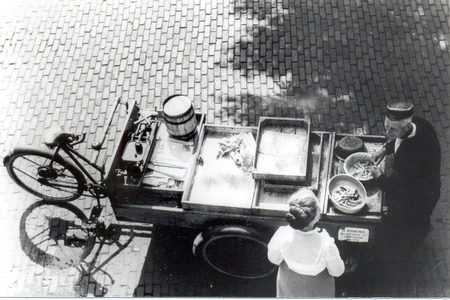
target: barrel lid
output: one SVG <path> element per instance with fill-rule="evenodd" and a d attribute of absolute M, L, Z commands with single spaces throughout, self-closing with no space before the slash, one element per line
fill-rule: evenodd
<path fill-rule="evenodd" d="M 181 95 L 176 95 L 168 98 L 164 101 L 163 107 L 163 111 L 165 115 L 170 116 L 177 116 L 185 114 L 191 108 L 192 104 L 189 98 L 185 96 Z"/>
<path fill-rule="evenodd" d="M 353 136 L 346 136 L 339 141 L 339 146 L 348 151 L 354 151 L 359 150 L 363 147 L 364 143 L 363 142 L 360 138 Z"/>
<path fill-rule="evenodd" d="M 350 155 L 357 152 L 368 152 L 365 148 L 364 143 L 360 138 L 353 136 L 347 136 L 343 138 L 339 141 L 339 142 L 335 149 L 335 154 L 339 159 L 344 160 Z"/>

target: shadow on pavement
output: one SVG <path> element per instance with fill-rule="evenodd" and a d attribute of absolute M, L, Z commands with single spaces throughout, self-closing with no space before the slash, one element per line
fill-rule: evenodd
<path fill-rule="evenodd" d="M 276 271 L 264 278 L 249 280 L 239 279 L 222 274 L 214 270 L 200 259 L 193 256 L 192 251 L 192 243 L 198 233 L 194 230 L 183 229 L 160 226 L 156 226 L 139 282 L 133 296 L 143 297 L 276 297 Z M 418 281 L 423 263 L 415 260 L 410 262 L 400 261 L 387 261 L 372 259 L 370 255 L 363 255 L 355 271 L 336 278 L 336 297 L 394 297 L 408 294 L 417 294 Z"/>
<path fill-rule="evenodd" d="M 368 256 L 362 257 L 359 265 L 355 272 L 336 279 L 337 297 L 404 297 L 404 295 L 408 295 L 412 297 L 419 297 L 423 292 L 424 280 L 433 280 L 429 275 L 426 279 L 421 274 L 427 263 L 415 257 L 424 256 L 418 252 L 411 260 L 397 259 L 375 259 Z"/>
<path fill-rule="evenodd" d="M 92 250 L 95 244 L 95 237 L 81 236 L 85 234 L 80 225 L 88 219 L 81 210 L 72 204 L 66 203 L 52 203 L 45 201 L 40 201 L 33 204 L 26 209 L 21 218 L 20 225 L 20 240 L 22 249 L 29 258 L 34 262 L 47 268 L 58 269 L 62 270 L 66 268 L 77 266 Z"/>
<path fill-rule="evenodd" d="M 97 296 L 104 296 L 108 294 L 108 289 L 104 287 L 98 282 L 95 280 L 94 275 L 98 272 L 105 274 L 110 280 L 113 285 L 115 281 L 111 275 L 103 270 L 103 267 L 107 265 L 110 261 L 126 248 L 130 245 L 135 236 L 134 231 L 132 230 L 126 232 L 122 230 L 122 227 L 118 225 L 112 225 L 108 234 L 102 234 L 98 236 L 99 244 L 93 257 L 89 262 L 84 261 L 77 268 L 80 273 L 79 279 L 77 281 L 74 288 L 77 295 L 84 297 L 88 296 L 90 294 Z M 99 261 L 99 256 L 104 245 L 108 246 L 113 244 L 117 247 L 116 251 L 109 255 L 107 259 L 101 262 L 98 266 L 96 265 Z M 126 242 L 120 242 L 121 236 L 128 235 Z"/>
<path fill-rule="evenodd" d="M 155 226 L 152 239 L 140 279 L 138 287 L 136 287 L 134 295 L 138 297 L 150 296 L 157 297 L 191 297 L 195 296 L 206 297 L 275 297 L 275 289 L 276 271 L 266 277 L 252 280 L 244 280 L 221 274 L 199 259 L 192 254 L 192 244 L 198 232 L 194 230 L 160 226 Z"/>
<path fill-rule="evenodd" d="M 103 269 L 112 259 L 129 246 L 135 235 L 132 227 L 111 224 L 107 229 L 103 223 L 93 222 L 90 230 L 84 229 L 89 227 L 88 219 L 81 209 L 70 203 L 54 203 L 46 201 L 39 201 L 28 207 L 22 215 L 20 223 L 20 238 L 22 250 L 34 262 L 57 273 L 75 270 L 80 274 L 73 288 L 77 295 L 85 297 L 90 294 L 96 296 L 105 296 L 108 291 L 93 277 L 99 271 L 108 277 L 113 284 L 115 279 Z M 113 245 L 118 249 L 100 262 L 99 257 L 103 247 Z M 124 241 L 120 238 L 127 236 Z M 95 252 L 90 255 L 95 247 Z"/>

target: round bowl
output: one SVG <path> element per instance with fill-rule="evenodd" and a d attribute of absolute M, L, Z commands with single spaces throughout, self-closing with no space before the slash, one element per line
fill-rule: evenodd
<path fill-rule="evenodd" d="M 331 178 L 328 184 L 327 190 L 328 196 L 335 207 L 340 211 L 344 213 L 350 214 L 354 214 L 360 211 L 366 205 L 367 193 L 365 188 L 360 181 L 349 175 L 343 174 L 338 174 Z M 353 206 L 345 206 L 332 197 L 333 193 L 342 187 L 349 188 L 353 190 L 357 190 L 360 196 L 361 203 Z"/>
<path fill-rule="evenodd" d="M 359 152 L 351 155 L 346 158 L 344 162 L 344 170 L 346 174 L 352 176 L 360 181 L 368 181 L 373 179 L 372 174 L 363 175 L 362 171 L 366 168 L 370 169 L 375 166 L 371 154 L 364 152 Z M 355 167 L 356 164 L 359 167 Z"/>
<path fill-rule="evenodd" d="M 364 143 L 361 139 L 355 136 L 347 136 L 340 139 L 336 147 L 335 148 L 335 154 L 340 160 L 344 160 L 350 155 L 357 152 L 364 152 L 366 151 Z"/>

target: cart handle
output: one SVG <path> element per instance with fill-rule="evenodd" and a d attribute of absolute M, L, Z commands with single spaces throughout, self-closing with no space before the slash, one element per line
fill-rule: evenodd
<path fill-rule="evenodd" d="M 99 155 L 99 151 L 102 149 L 102 145 L 104 144 L 107 134 L 112 123 L 113 118 L 116 110 L 118 106 L 121 102 L 121 98 L 119 95 L 115 100 L 113 109 L 108 117 L 107 121 L 107 125 L 104 130 L 102 135 L 100 141 L 96 141 L 92 143 L 91 148 L 97 151 L 94 154 L 94 156 L 92 160 L 93 163 L 96 163 Z"/>

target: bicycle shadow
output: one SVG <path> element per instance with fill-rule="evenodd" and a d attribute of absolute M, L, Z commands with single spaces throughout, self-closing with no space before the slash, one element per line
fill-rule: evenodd
<path fill-rule="evenodd" d="M 112 284 L 116 283 L 111 275 L 102 269 L 105 266 L 115 257 L 121 252 L 129 246 L 135 236 L 133 230 L 126 232 L 123 231 L 121 226 L 116 225 L 112 225 L 109 230 L 110 232 L 101 236 L 94 256 L 90 262 L 82 262 L 77 268 L 80 273 L 79 277 L 75 284 L 74 289 L 78 296 L 86 297 L 90 294 L 99 297 L 107 296 L 108 290 L 95 280 L 94 275 L 99 272 L 100 272 L 107 276 Z M 96 266 L 102 249 L 104 245 L 108 246 L 115 245 L 118 249 L 105 260 L 100 265 Z M 120 237 L 123 235 L 128 235 L 129 237 L 125 243 L 120 242 Z"/>
<path fill-rule="evenodd" d="M 86 223 L 88 219 L 82 210 L 70 203 L 54 203 L 43 200 L 30 205 L 23 214 L 20 221 L 20 242 L 22 250 L 33 262 L 58 273 L 62 273 L 67 275 L 67 271 L 75 270 L 80 274 L 74 285 L 74 290 L 77 295 L 85 297 L 91 294 L 97 296 L 105 296 L 108 291 L 93 277 L 96 273 L 101 272 L 108 277 L 110 281 L 114 283 L 112 276 L 102 269 L 106 265 L 132 242 L 134 236 L 133 229 L 124 227 L 125 231 L 119 226 L 112 224 L 107 228 L 97 223 L 95 227 L 95 233 L 89 236 L 83 236 L 84 232 L 81 228 L 81 223 Z M 102 247 L 114 245 L 118 249 L 97 266 Z M 119 240 L 122 235 L 129 235 L 128 239 L 124 242 Z M 95 247 L 95 254 L 89 256 Z"/>
<path fill-rule="evenodd" d="M 50 203 L 43 201 L 36 202 L 29 206 L 22 215 L 20 222 L 20 241 L 21 247 L 25 254 L 34 262 L 44 267 L 59 270 L 75 266 L 85 257 L 83 257 L 88 250 L 92 250 L 93 243 L 81 245 L 75 245 L 70 251 L 65 253 L 61 252 L 61 258 L 55 253 L 63 241 L 62 239 L 69 229 L 69 216 L 75 222 L 76 219 L 82 222 L 88 219 L 79 208 L 69 203 Z"/>

